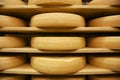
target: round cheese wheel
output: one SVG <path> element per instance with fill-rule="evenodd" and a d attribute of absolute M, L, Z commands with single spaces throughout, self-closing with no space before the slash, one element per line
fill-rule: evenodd
<path fill-rule="evenodd" d="M 40 49 L 43 50 L 73 50 L 81 48 L 84 48 L 85 46 L 85 39 L 82 37 L 33 37 L 31 42 L 31 46 L 34 48 Z"/>
<path fill-rule="evenodd" d="M 67 74 L 76 72 L 84 68 L 86 63 L 85 57 L 84 56 L 78 57 L 44 57 L 32 56 L 31 60 L 31 64 L 33 68 L 40 72 L 47 74 Z"/>
<path fill-rule="evenodd" d="M 20 38 L 16 37 L 0 37 L 0 48 L 13 48 L 24 47 L 25 45 L 24 41 Z"/>
<path fill-rule="evenodd" d="M 62 5 L 67 5 L 78 4 L 78 5 L 82 4 L 82 0 L 29 0 L 29 5 L 37 4 L 44 5 L 57 5 L 55 6 Z"/>
<path fill-rule="evenodd" d="M 26 25 L 25 21 L 21 20 L 21 19 L 9 16 L 4 15 L 0 15 L 0 27 L 25 27 Z M 12 0 L 8 0 L 10 1 Z"/>
<path fill-rule="evenodd" d="M 0 0 L 0 2 L 4 4 L 5 5 L 24 5 L 25 3 L 21 0 Z"/>
<path fill-rule="evenodd" d="M 93 0 L 89 2 L 88 5 L 112 5 L 119 4 L 120 2 L 120 0 Z"/>
<path fill-rule="evenodd" d="M 3 70 L 13 68 L 21 65 L 25 63 L 26 59 L 25 61 L 25 56 L 21 55 L 22 56 L 18 55 L 17 56 L 13 56 L 9 55 L 11 56 L 7 55 L 4 55 L 0 56 L 0 70 Z"/>
<path fill-rule="evenodd" d="M 91 64 L 99 67 L 108 69 L 114 71 L 120 71 L 120 56 L 90 56 L 89 59 L 89 63 Z"/>
<path fill-rule="evenodd" d="M 44 77 L 36 76 L 32 76 L 32 80 L 85 80 L 85 76 L 73 77 L 60 77 L 62 76 L 58 77 Z"/>
<path fill-rule="evenodd" d="M 116 36 L 111 36 L 107 37 L 98 37 L 90 38 L 88 41 L 88 45 L 89 47 L 98 48 L 105 48 L 116 49 L 120 49 L 120 37 L 118 36 L 114 37 Z"/>
<path fill-rule="evenodd" d="M 85 21 L 83 17 L 76 14 L 66 13 L 42 13 L 44 14 L 39 14 L 32 17 L 31 22 L 30 26 L 31 25 L 33 27 L 84 27 L 85 25 Z"/>
<path fill-rule="evenodd" d="M 118 75 L 101 75 L 103 76 L 100 75 L 98 76 L 91 76 L 90 75 L 89 80 L 120 80 L 120 76 Z"/>
<path fill-rule="evenodd" d="M 25 76 L 21 75 L 8 75 L 10 74 L 4 75 L 6 74 L 2 75 L 2 73 L 0 76 L 0 80 L 25 80 Z"/>
<path fill-rule="evenodd" d="M 112 15 L 114 16 L 109 16 L 97 18 L 90 21 L 89 20 L 88 26 L 95 27 L 119 27 L 120 25 L 120 15 Z M 107 1 L 108 1 L 109 0 L 107 0 Z"/>

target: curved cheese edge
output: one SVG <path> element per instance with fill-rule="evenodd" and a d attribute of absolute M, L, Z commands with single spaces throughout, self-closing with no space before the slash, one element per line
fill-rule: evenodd
<path fill-rule="evenodd" d="M 0 48 L 13 48 L 24 47 L 25 46 L 25 42 L 20 38 L 16 37 L 4 37 L 0 36 Z"/>
<path fill-rule="evenodd" d="M 89 80 L 120 80 L 120 76 L 118 75 L 101 75 L 103 76 L 100 75 L 98 76 L 89 76 Z"/>
<path fill-rule="evenodd" d="M 86 61 L 84 56 L 78 57 L 44 57 L 32 56 L 31 61 L 31 66 L 38 71 L 46 74 L 67 74 L 76 72 L 84 68 L 86 64 Z"/>
<path fill-rule="evenodd" d="M 21 0 L 0 0 L 0 2 L 4 4 L 5 5 L 25 5 L 25 3 Z"/>
<path fill-rule="evenodd" d="M 3 56 L 0 56 L 0 70 L 3 70 L 13 68 L 24 64 L 26 60 L 25 58 L 26 57 L 22 55 L 20 56 L 21 55 L 15 56 L 11 56 L 7 55 L 9 56 L 5 55 L 1 55 Z"/>
<path fill-rule="evenodd" d="M 119 27 L 120 25 L 120 15 L 113 15 L 111 16 L 107 16 L 94 19 L 88 22 L 88 26 L 93 27 Z M 108 1 L 109 0 L 107 0 L 107 1 Z"/>
<path fill-rule="evenodd" d="M 82 0 L 29 0 L 29 3 L 27 4 L 32 5 L 36 4 L 45 5 L 57 5 L 55 6 L 62 5 L 73 5 L 71 4 L 81 5 L 82 4 Z"/>
<path fill-rule="evenodd" d="M 32 80 L 85 80 L 85 76 L 73 77 L 60 77 L 62 76 L 58 77 L 44 77 L 36 76 L 32 76 Z"/>
<path fill-rule="evenodd" d="M 105 0 L 107 1 L 103 0 L 93 0 L 89 2 L 88 5 L 114 5 L 120 3 L 120 0 Z"/>
<path fill-rule="evenodd" d="M 67 13 L 42 13 L 44 14 L 39 14 L 32 17 L 30 25 L 32 26 L 30 27 L 85 27 L 85 21 L 83 17 L 79 15 L 75 14 Z"/>
<path fill-rule="evenodd" d="M 25 21 L 24 21 L 21 19 L 14 17 L 4 15 L 0 15 L 0 26 L 3 27 L 25 27 L 26 25 Z M 10 1 L 11 1 L 12 0 L 10 0 Z"/>
<path fill-rule="evenodd" d="M 88 47 L 99 48 L 105 48 L 116 49 L 120 49 L 120 37 L 118 36 L 108 36 L 106 37 L 97 37 L 89 38 L 88 41 Z"/>
<path fill-rule="evenodd" d="M 84 48 L 85 46 L 85 39 L 82 37 L 33 37 L 31 41 L 31 45 L 34 49 L 35 48 L 43 50 L 73 50 L 81 48 Z"/>
<path fill-rule="evenodd" d="M 96 66 L 107 69 L 114 71 L 120 71 L 120 56 L 90 56 L 89 59 L 89 63 Z"/>

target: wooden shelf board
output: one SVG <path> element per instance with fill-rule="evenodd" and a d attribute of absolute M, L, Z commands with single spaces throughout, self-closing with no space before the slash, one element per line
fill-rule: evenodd
<path fill-rule="evenodd" d="M 6 6 L 1 6 L 0 9 L 0 13 L 3 14 L 17 16 L 24 18 L 25 16 L 25 18 L 29 18 L 34 15 L 37 14 L 41 13 L 54 12 L 64 12 L 77 13 L 87 18 L 96 17 L 106 15 L 116 14 L 120 14 L 120 8 L 118 7 L 107 5 L 79 5 L 63 6 L 47 6 L 31 5 L 4 5 Z"/>
<path fill-rule="evenodd" d="M 83 69 L 81 70 L 76 73 L 70 74 L 66 74 L 69 75 L 91 75 L 104 74 L 118 74 L 118 72 L 114 72 L 106 69 L 104 69 L 90 65 L 88 65 Z M 29 75 L 27 74 L 32 75 L 45 75 L 47 74 L 43 74 L 33 69 L 29 64 L 25 64 L 25 65 L 15 68 L 5 70 L 0 72 L 1 73 L 14 74 L 26 74 Z"/>
<path fill-rule="evenodd" d="M 25 48 L 6 48 L 0 49 L 0 52 L 3 53 L 54 53 L 52 54 L 59 53 L 84 53 L 82 54 L 91 53 L 104 53 L 102 54 L 107 53 L 120 53 L 120 50 L 114 50 L 106 48 L 85 48 L 71 51 L 44 51 L 32 48 L 27 47 Z"/>
<path fill-rule="evenodd" d="M 73 32 L 88 33 L 104 33 L 111 32 L 115 33 L 120 32 L 120 27 L 115 28 L 117 27 L 83 27 L 69 28 L 63 28 L 65 29 L 61 28 L 63 29 L 58 28 L 54 29 L 56 28 L 44 28 L 30 27 L 1 27 L 0 29 L 0 33 L 5 32 L 12 33 L 16 32 L 20 33 L 18 32 L 23 33 L 31 33 L 46 32 Z"/>

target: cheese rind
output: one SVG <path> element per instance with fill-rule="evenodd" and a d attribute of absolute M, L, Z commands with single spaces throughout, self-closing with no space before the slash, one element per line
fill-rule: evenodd
<path fill-rule="evenodd" d="M 0 70 L 3 70 L 13 68 L 21 65 L 25 63 L 26 59 L 25 60 L 25 56 L 10 56 L 4 55 L 6 56 L 0 56 Z"/>
<path fill-rule="evenodd" d="M 0 0 L 0 2 L 4 4 L 5 5 L 24 5 L 25 3 L 21 0 Z"/>
<path fill-rule="evenodd" d="M 0 15 L 0 27 L 25 27 L 26 25 L 25 21 L 22 20 L 18 18 L 4 15 Z M 10 1 L 12 0 L 8 0 Z"/>
<path fill-rule="evenodd" d="M 98 76 L 91 76 L 90 75 L 89 80 L 120 80 L 120 76 L 118 75 L 101 75 L 103 76 L 100 75 Z"/>
<path fill-rule="evenodd" d="M 112 5 L 119 4 L 120 2 L 120 0 L 93 0 L 89 2 L 88 5 Z"/>
<path fill-rule="evenodd" d="M 76 4 L 81 5 L 82 4 L 82 0 L 29 0 L 29 3 L 27 4 L 32 5 L 36 4 L 43 5 L 57 5 L 55 6 L 62 5 L 69 5 Z"/>
<path fill-rule="evenodd" d="M 99 48 L 105 48 L 116 49 L 120 49 L 120 37 L 118 36 L 114 37 L 116 36 L 108 36 L 106 37 L 97 37 L 89 38 L 88 41 L 88 47 Z"/>
<path fill-rule="evenodd" d="M 58 77 L 44 77 L 36 76 L 32 76 L 32 80 L 85 80 L 85 76 L 73 77 L 60 77 L 62 76 Z"/>
<path fill-rule="evenodd" d="M 94 19 L 88 22 L 88 26 L 93 27 L 119 27 L 120 25 L 120 15 L 114 15 L 112 16 L 107 16 Z M 107 1 L 108 1 L 109 0 L 107 0 Z"/>
<path fill-rule="evenodd" d="M 31 66 L 38 71 L 46 74 L 67 74 L 76 72 L 84 68 L 86 64 L 86 61 L 84 56 L 78 57 L 44 57 L 32 56 L 31 61 Z"/>
<path fill-rule="evenodd" d="M 0 37 L 0 48 L 13 48 L 24 47 L 25 46 L 25 42 L 20 38 L 16 37 Z"/>
<path fill-rule="evenodd" d="M 96 66 L 107 69 L 114 71 L 120 71 L 120 56 L 90 56 L 89 59 L 89 63 Z"/>
<path fill-rule="evenodd" d="M 30 26 L 31 24 L 31 27 L 85 27 L 85 21 L 83 17 L 75 14 L 67 13 L 42 13 L 44 14 L 39 14 L 32 17 L 31 22 Z"/>
<path fill-rule="evenodd" d="M 81 48 L 84 48 L 85 46 L 85 39 L 82 37 L 33 37 L 31 42 L 31 46 L 34 48 L 40 49 L 43 50 L 73 50 Z"/>

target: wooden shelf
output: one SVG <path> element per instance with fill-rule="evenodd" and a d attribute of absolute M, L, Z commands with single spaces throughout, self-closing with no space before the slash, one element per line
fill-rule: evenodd
<path fill-rule="evenodd" d="M 118 53 L 120 53 L 120 50 L 113 50 L 106 48 L 85 48 L 71 51 L 44 51 L 32 48 L 26 48 L 28 47 L 24 48 L 6 48 L 0 49 L 0 52 L 3 53 L 16 53 L 14 54 L 23 53 L 50 53 L 54 54 L 59 53 L 65 53 L 63 54 L 68 53 L 68 54 L 75 53 L 73 54 L 77 53 L 86 54 L 89 53 L 87 54 L 92 53 L 94 54 L 97 53 L 103 54 L 108 53 L 115 53 L 113 54 Z"/>
<path fill-rule="evenodd" d="M 114 72 L 109 70 L 96 67 L 91 65 L 87 65 L 84 69 L 81 70 L 76 73 L 72 74 L 66 74 L 69 75 L 91 75 L 104 74 L 118 74 L 118 72 Z M 33 69 L 29 64 L 25 64 L 25 65 L 15 68 L 5 70 L 0 72 L 1 73 L 14 74 L 20 74 L 33 75 L 45 75 L 47 74 L 43 74 Z"/>
<path fill-rule="evenodd" d="M 53 12 L 65 12 L 76 13 L 81 15 L 85 17 L 86 18 L 93 18 L 101 16 L 109 15 L 114 14 L 120 14 L 120 8 L 118 7 L 107 5 L 80 5 L 64 6 L 47 6 L 31 5 L 4 5 L 6 6 L 1 6 L 0 9 L 0 13 L 3 14 L 14 16 L 16 16 L 24 18 L 29 18 L 30 20 L 30 17 L 36 14 L 42 13 Z"/>

